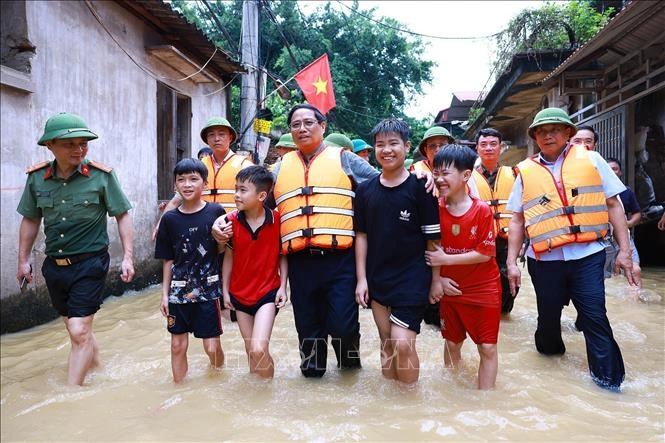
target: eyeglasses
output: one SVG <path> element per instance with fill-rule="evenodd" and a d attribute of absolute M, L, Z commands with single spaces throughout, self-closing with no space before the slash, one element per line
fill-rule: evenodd
<path fill-rule="evenodd" d="M 290 123 L 289 128 L 292 130 L 297 130 L 304 126 L 304 128 L 309 130 L 310 129 L 319 122 L 316 120 L 305 120 L 301 121 L 295 121 Z"/>

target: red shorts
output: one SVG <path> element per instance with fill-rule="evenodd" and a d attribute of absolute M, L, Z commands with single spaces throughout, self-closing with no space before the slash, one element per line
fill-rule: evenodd
<path fill-rule="evenodd" d="M 476 305 L 460 303 L 445 303 L 442 298 L 442 304 L 440 302 L 441 332 L 444 339 L 449 340 L 455 343 L 461 343 L 466 337 L 467 333 L 474 343 L 479 344 L 495 344 L 497 343 L 501 309 L 499 305 L 493 307 L 482 305 Z"/>

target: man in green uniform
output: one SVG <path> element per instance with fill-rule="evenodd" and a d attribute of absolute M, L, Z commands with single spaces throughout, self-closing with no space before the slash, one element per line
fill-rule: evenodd
<path fill-rule="evenodd" d="M 121 189 L 115 173 L 108 166 L 86 159 L 89 141 L 99 137 L 87 128 L 81 116 L 61 112 L 47 120 L 44 133 L 37 144 L 48 147 L 55 160 L 38 163 L 27 170 L 28 177 L 17 211 L 23 216 L 19 233 L 18 266 L 17 278 L 20 285 L 32 281 L 31 253 L 43 217 L 45 238 L 45 258 L 42 271 L 54 307 L 62 317 L 70 337 L 71 347 L 68 363 L 68 383 L 82 386 L 88 371 L 99 363 L 98 347 L 92 329 L 93 318 L 102 303 L 110 259 L 108 252 L 107 214 L 116 218 L 123 250 L 121 280 L 128 283 L 134 278 L 133 255 L 134 228 L 129 212 L 131 205 Z"/>

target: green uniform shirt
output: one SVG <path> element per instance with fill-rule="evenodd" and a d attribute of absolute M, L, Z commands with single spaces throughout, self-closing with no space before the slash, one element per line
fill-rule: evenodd
<path fill-rule="evenodd" d="M 107 215 L 116 216 L 128 211 L 132 206 L 123 192 L 114 171 L 106 172 L 91 165 L 85 158 L 75 172 L 66 180 L 56 176 L 55 159 L 47 166 L 29 173 L 17 211 L 23 216 L 29 218 L 44 218 L 46 254 L 54 258 L 98 251 L 108 246 L 109 242 L 107 231 Z"/>

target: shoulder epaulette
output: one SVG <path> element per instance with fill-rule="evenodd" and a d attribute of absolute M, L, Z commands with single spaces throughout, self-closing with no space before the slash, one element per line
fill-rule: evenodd
<path fill-rule="evenodd" d="M 37 163 L 27 168 L 25 171 L 26 174 L 29 174 L 40 169 L 42 169 L 50 165 L 50 161 L 44 161 Z"/>
<path fill-rule="evenodd" d="M 114 169 L 99 162 L 92 160 L 88 161 L 88 165 L 95 168 L 103 171 L 107 173 L 109 173 Z"/>

